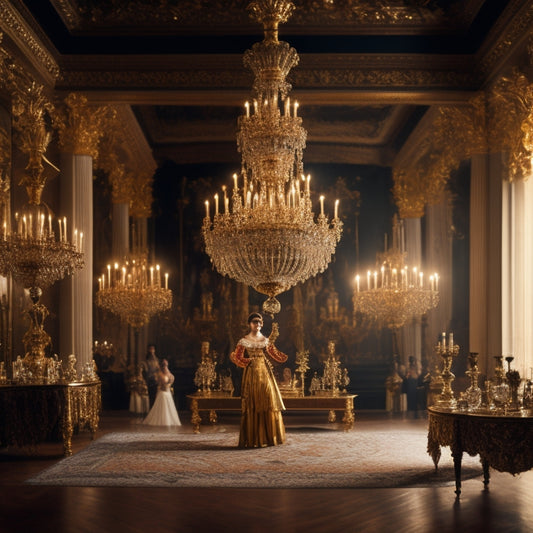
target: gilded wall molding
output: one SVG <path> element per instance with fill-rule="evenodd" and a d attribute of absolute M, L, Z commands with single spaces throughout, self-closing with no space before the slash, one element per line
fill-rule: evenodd
<path fill-rule="evenodd" d="M 44 81 L 53 85 L 59 75 L 60 69 L 53 55 L 44 45 L 20 14 L 8 0 L 0 0 L 0 28 L 13 42 L 20 50 L 23 55 L 27 58 L 43 77 Z"/>
<path fill-rule="evenodd" d="M 411 89 L 434 89 L 439 88 L 454 89 L 476 89 L 479 85 L 479 79 L 472 70 L 468 72 L 460 72 L 449 70 L 438 71 L 419 69 L 339 69 L 323 68 L 307 69 L 300 68 L 291 74 L 291 83 L 300 88 L 360 88 L 392 89 L 396 88 Z M 249 74 L 243 70 L 218 70 L 193 69 L 176 71 L 169 70 L 147 71 L 132 70 L 126 71 L 108 71 L 98 70 L 94 71 L 70 70 L 63 71 L 58 81 L 58 88 L 67 88 L 88 90 L 93 89 L 111 89 L 116 90 L 153 88 L 164 89 L 186 88 L 205 89 L 244 88 L 250 80 Z"/>
<path fill-rule="evenodd" d="M 458 168 L 462 160 L 466 159 L 477 153 L 486 153 L 490 147 L 487 133 L 486 99 L 484 94 L 478 94 L 465 105 L 459 106 L 438 106 L 422 140 L 418 144 L 415 157 L 409 159 L 405 158 L 393 168 L 393 194 L 402 218 L 422 217 L 424 213 L 425 205 L 435 205 L 442 200 L 451 173 Z"/>
<path fill-rule="evenodd" d="M 107 173 L 109 181 L 112 187 L 112 203 L 129 203 L 130 209 L 147 217 L 151 211 L 152 195 L 152 179 L 157 167 L 150 148 L 140 128 L 130 107 L 126 105 L 115 105 L 109 108 L 112 112 L 112 118 L 107 121 L 105 132 L 101 142 L 96 165 Z M 147 198 L 141 198 L 144 194 Z"/>
<path fill-rule="evenodd" d="M 489 96 L 491 111 L 491 119 L 490 130 L 492 134 L 490 141 L 492 152 L 509 152 L 509 173 L 508 178 L 511 182 L 516 179 L 527 179 L 532 175 L 533 139 L 533 85 L 523 73 L 515 67 L 508 76 L 501 77 L 491 89 Z"/>
<path fill-rule="evenodd" d="M 113 111 L 107 106 L 90 106 L 86 97 L 78 93 L 70 93 L 64 100 L 63 105 L 57 107 L 53 117 L 53 123 L 59 134 L 59 148 L 66 153 L 81 155 L 89 155 L 96 159 L 98 150 L 98 142 L 103 134 L 106 123 Z"/>

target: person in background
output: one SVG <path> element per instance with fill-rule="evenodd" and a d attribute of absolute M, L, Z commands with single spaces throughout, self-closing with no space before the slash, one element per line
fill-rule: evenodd
<path fill-rule="evenodd" d="M 144 371 L 144 378 L 148 389 L 149 403 L 150 409 L 154 404 L 158 389 L 158 375 L 160 371 L 160 366 L 159 361 L 156 355 L 156 348 L 154 344 L 149 344 L 147 347 L 147 352 Z"/>
<path fill-rule="evenodd" d="M 168 361 L 163 359 L 160 365 L 160 369 L 157 375 L 158 390 L 154 404 L 147 416 L 143 421 L 143 424 L 155 426 L 181 426 L 181 424 L 174 400 L 173 395 L 172 386 L 174 382 L 174 375 L 168 370 Z"/>

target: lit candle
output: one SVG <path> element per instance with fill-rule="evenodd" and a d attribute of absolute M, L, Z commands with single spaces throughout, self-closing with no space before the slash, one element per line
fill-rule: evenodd
<path fill-rule="evenodd" d="M 150 285 L 153 286 L 153 278 L 154 268 L 152 265 L 150 268 Z"/>
<path fill-rule="evenodd" d="M 207 200 L 205 201 L 206 213 L 206 217 L 209 218 L 209 201 Z"/>
<path fill-rule="evenodd" d="M 255 98 L 253 102 L 254 108 L 254 113 L 257 114 L 258 108 L 258 103 L 256 99 Z"/>
<path fill-rule="evenodd" d="M 381 269 L 381 285 L 383 288 L 384 284 L 384 266 L 382 266 Z"/>
<path fill-rule="evenodd" d="M 444 351 L 446 348 L 446 334 L 444 331 L 442 334 L 442 344 Z"/>
<path fill-rule="evenodd" d="M 436 272 L 434 275 L 435 279 L 435 290 L 438 291 L 438 288 L 439 276 Z"/>
<path fill-rule="evenodd" d="M 370 290 L 371 287 L 370 284 L 371 273 L 369 269 L 367 272 L 367 290 Z"/>
<path fill-rule="evenodd" d="M 99 286 L 99 290 L 102 290 L 102 279 L 100 276 L 98 279 Z M 95 346 L 97 345 L 97 341 L 95 341 Z"/>
<path fill-rule="evenodd" d="M 285 115 L 289 115 L 290 105 L 290 97 L 287 97 L 285 101 Z"/>
<path fill-rule="evenodd" d="M 297 117 L 297 112 L 299 105 L 297 101 L 294 104 L 294 117 Z"/>
<path fill-rule="evenodd" d="M 334 219 L 337 219 L 338 217 L 338 213 L 339 199 L 336 199 L 335 203 L 334 214 Z"/>
<path fill-rule="evenodd" d="M 311 177 L 310 174 L 308 174 L 306 182 L 306 193 L 309 193 L 310 191 L 310 181 Z"/>
<path fill-rule="evenodd" d="M 29 215 L 29 224 L 28 233 L 30 238 L 34 237 L 33 236 L 33 218 L 31 212 Z"/>
<path fill-rule="evenodd" d="M 246 207 L 250 207 L 251 197 L 251 191 L 248 191 L 246 197 Z"/>
<path fill-rule="evenodd" d="M 417 286 L 418 281 L 417 268 L 418 267 L 413 267 L 413 271 L 412 269 L 413 275 L 413 285 L 416 286 Z"/>
<path fill-rule="evenodd" d="M 246 113 L 246 117 L 249 118 L 250 114 L 250 105 L 248 101 L 246 101 L 245 104 Z"/>
<path fill-rule="evenodd" d="M 158 287 L 161 287 L 160 269 L 160 265 L 156 265 L 156 275 L 157 273 L 156 279 L 156 283 Z"/>
<path fill-rule="evenodd" d="M 219 201 L 218 193 L 214 195 L 215 203 L 215 215 L 218 215 L 219 213 L 219 204 L 218 199 Z"/>
<path fill-rule="evenodd" d="M 59 220 L 58 218 L 59 235 L 59 241 L 61 242 L 63 240 L 62 237 L 62 226 L 60 218 Z"/>
<path fill-rule="evenodd" d="M 5 221 L 3 224 L 3 232 L 4 240 L 6 240 L 7 236 L 7 225 Z"/>
<path fill-rule="evenodd" d="M 293 207 L 296 207 L 296 191 L 294 185 L 293 185 L 291 190 L 292 200 Z"/>
<path fill-rule="evenodd" d="M 111 287 L 111 265 L 109 264 L 107 265 L 108 277 L 108 286 Z"/>
<path fill-rule="evenodd" d="M 77 233 L 77 229 L 74 230 L 73 241 L 74 241 L 73 243 L 76 250 L 78 249 L 77 237 L 78 231 Z"/>
<path fill-rule="evenodd" d="M 423 284 L 423 272 L 420 272 L 419 274 L 419 278 L 420 282 L 419 285 L 422 289 L 424 285 Z"/>
<path fill-rule="evenodd" d="M 453 350 L 454 343 L 453 332 L 449 334 L 449 349 L 452 350 Z"/>
<path fill-rule="evenodd" d="M 24 238 L 27 238 L 27 226 L 26 217 L 24 214 L 23 219 L 23 234 Z"/>
<path fill-rule="evenodd" d="M 374 271 L 373 278 L 374 276 L 374 287 L 372 288 L 377 289 L 377 275 L 378 277 L 377 271 Z"/>
<path fill-rule="evenodd" d="M 49 237 L 51 237 L 52 233 L 52 218 L 50 214 L 48 217 L 48 221 Z"/>
<path fill-rule="evenodd" d="M 80 252 L 84 251 L 83 250 L 83 232 L 80 232 L 79 249 Z"/>
<path fill-rule="evenodd" d="M 324 215 L 324 199 L 325 199 L 324 195 L 321 195 L 320 198 L 321 214 L 322 215 Z"/>
<path fill-rule="evenodd" d="M 235 191 L 238 191 L 238 177 L 236 173 L 233 174 L 234 183 L 234 187 Z"/>
<path fill-rule="evenodd" d="M 65 243 L 67 240 L 67 221 L 66 217 L 63 218 L 64 226 L 64 230 L 63 235 Z"/>
<path fill-rule="evenodd" d="M 358 293 L 360 290 L 360 276 L 358 275 L 357 274 L 355 278 L 356 284 L 356 289 Z"/>
<path fill-rule="evenodd" d="M 123 265 L 122 270 L 122 284 L 125 285 L 126 281 L 126 269 Z"/>
<path fill-rule="evenodd" d="M 168 280 L 169 274 L 167 273 L 165 273 L 165 289 L 168 289 Z"/>
<path fill-rule="evenodd" d="M 430 290 L 433 291 L 434 289 L 434 279 L 433 275 L 430 275 L 429 279 L 430 281 Z"/>
<path fill-rule="evenodd" d="M 40 235 L 39 235 L 41 239 L 43 238 L 44 230 L 44 224 L 45 216 L 46 215 L 42 214 L 40 216 Z"/>
<path fill-rule="evenodd" d="M 300 198 L 300 180 L 298 179 L 296 179 L 296 194 L 299 202 Z"/>
<path fill-rule="evenodd" d="M 226 196 L 224 199 L 224 205 L 225 213 L 229 213 L 229 198 Z"/>

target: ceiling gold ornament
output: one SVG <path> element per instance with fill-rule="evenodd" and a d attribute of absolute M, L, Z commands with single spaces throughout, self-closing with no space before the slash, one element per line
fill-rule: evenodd
<path fill-rule="evenodd" d="M 155 10 L 153 0 L 137 0 L 131 1 L 111 0 L 104 3 L 96 0 L 52 0 L 55 6 L 66 25 L 72 30 L 85 30 L 119 25 L 124 26 L 136 26 L 141 19 L 148 25 L 166 25 L 177 29 L 200 25 L 208 25 L 217 28 L 229 26 L 246 26 L 247 22 L 243 8 L 246 3 L 242 0 L 210 0 L 209 3 L 195 0 L 171 0 L 160 2 Z M 453 18 L 455 24 L 459 19 L 462 26 L 466 26 L 475 16 L 479 7 L 477 2 L 458 0 L 445 3 L 440 3 L 423 0 L 346 0 L 342 2 L 322 1 L 311 2 L 300 0 L 295 2 L 298 9 L 294 16 L 294 25 L 344 26 L 348 24 L 357 24 L 358 26 L 395 25 L 415 28 L 422 24 L 429 24 L 436 28 L 446 27 Z"/>
<path fill-rule="evenodd" d="M 59 67 L 53 56 L 43 45 L 32 30 L 27 24 L 9 0 L 0 0 L 0 26 L 9 37 L 22 49 L 28 49 L 31 53 L 31 59 L 36 61 L 38 69 L 52 82 L 57 79 L 60 71 Z"/>
<path fill-rule="evenodd" d="M 98 143 L 105 130 L 108 120 L 112 118 L 112 108 L 105 106 L 90 106 L 86 97 L 79 93 L 70 93 L 64 100 L 64 105 L 56 108 L 53 118 L 54 127 L 59 130 L 59 145 L 62 152 L 79 155 L 89 155 L 96 159 L 98 150 Z"/>
<path fill-rule="evenodd" d="M 291 86 L 286 79 L 289 71 L 300 61 L 296 51 L 286 43 L 278 40 L 277 24 L 286 19 L 292 10 L 292 2 L 285 0 L 259 0 L 250 4 L 253 15 L 263 23 L 264 39 L 245 53 L 243 62 L 255 73 L 253 101 L 245 103 L 245 113 L 238 120 L 237 145 L 242 157 L 241 176 L 235 174 L 232 193 L 225 186 L 221 195 L 214 196 L 214 216 L 212 220 L 208 200 L 202 229 L 207 253 L 216 269 L 221 273 L 249 286 L 269 297 L 263 304 L 263 311 L 272 315 L 279 312 L 281 306 L 275 296 L 327 269 L 341 235 L 342 223 L 338 217 L 338 200 L 333 218 L 330 222 L 324 212 L 324 196 L 320 197 L 320 215 L 315 219 L 311 204 L 310 177 L 303 177 L 303 154 L 307 133 L 298 114 L 298 102 L 291 101 L 289 95 Z"/>

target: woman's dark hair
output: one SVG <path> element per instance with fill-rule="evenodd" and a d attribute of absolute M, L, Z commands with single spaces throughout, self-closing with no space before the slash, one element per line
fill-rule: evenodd
<path fill-rule="evenodd" d="M 262 322 L 263 320 L 263 319 L 262 315 L 256 312 L 252 312 L 248 317 L 247 322 L 249 324 L 255 319 L 260 319 Z"/>

